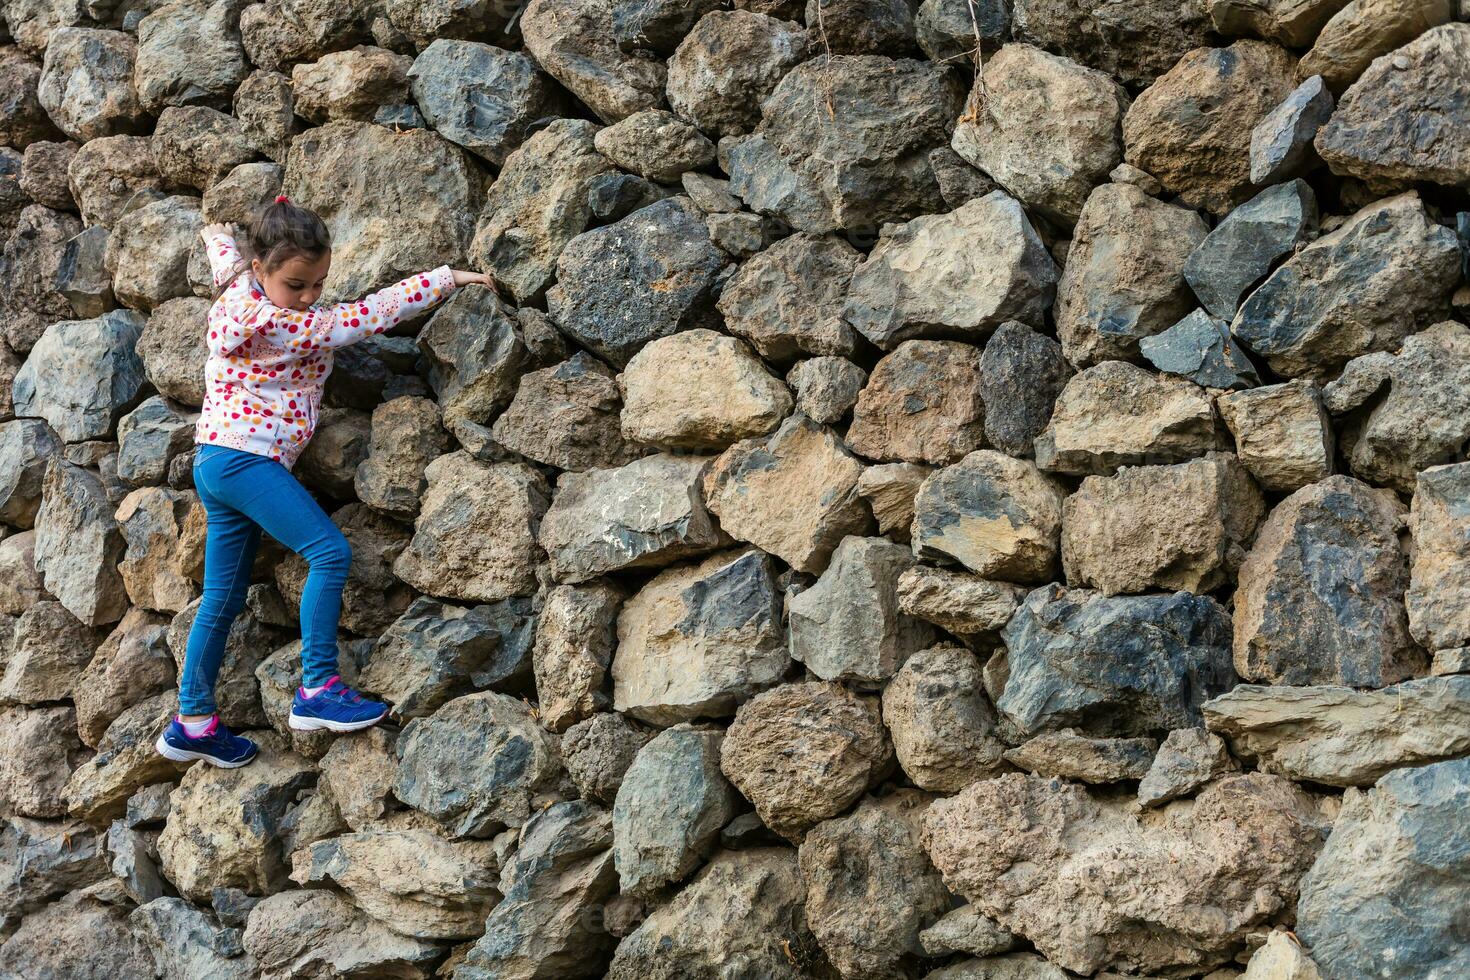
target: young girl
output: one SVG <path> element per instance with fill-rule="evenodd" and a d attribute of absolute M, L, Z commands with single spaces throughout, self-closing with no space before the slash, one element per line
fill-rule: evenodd
<path fill-rule="evenodd" d="M 445 299 L 457 287 L 472 283 L 493 287 L 487 276 L 443 267 L 409 277 L 358 302 L 316 307 L 331 261 L 329 233 L 319 216 L 280 197 L 259 214 L 249 230 L 249 267 L 236 249 L 230 225 L 208 225 L 202 231 L 219 293 L 208 315 L 206 395 L 195 433 L 194 483 L 207 515 L 203 596 L 190 632 L 180 684 L 179 713 L 157 740 L 157 751 L 176 762 L 198 759 L 229 769 L 247 764 L 257 753 L 256 745 L 219 724 L 213 692 L 230 625 L 242 608 L 262 530 L 306 559 L 309 567 L 301 602 L 303 681 L 294 696 L 288 724 L 298 730 L 354 731 L 378 723 L 388 708 L 347 688 L 337 675 L 336 627 L 351 554 L 348 541 L 290 470 L 314 432 L 324 383 L 333 366 L 333 351 L 379 333 Z"/>

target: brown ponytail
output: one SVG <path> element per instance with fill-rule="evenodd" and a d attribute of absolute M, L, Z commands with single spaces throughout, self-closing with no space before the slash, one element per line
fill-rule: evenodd
<path fill-rule="evenodd" d="M 250 264 L 251 259 L 258 259 L 266 272 L 273 271 L 290 258 L 301 257 L 316 260 L 331 249 L 330 234 L 324 222 L 314 211 L 297 206 L 281 195 L 257 212 L 250 224 L 241 262 L 217 291 L 214 298 L 218 299 Z"/>

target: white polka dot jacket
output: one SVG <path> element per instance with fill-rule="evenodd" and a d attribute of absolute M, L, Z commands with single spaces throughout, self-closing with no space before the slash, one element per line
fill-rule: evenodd
<path fill-rule="evenodd" d="M 222 445 L 269 457 L 291 469 L 315 431 L 324 384 L 332 369 L 334 350 L 376 335 L 444 300 L 455 288 L 449 266 L 414 275 L 357 301 L 296 311 L 273 305 L 248 269 L 239 274 L 211 308 L 207 320 L 208 356 L 205 369 L 205 398 L 195 430 L 196 444 Z M 216 289 L 240 266 L 241 257 L 231 236 L 215 234 L 207 243 Z"/>

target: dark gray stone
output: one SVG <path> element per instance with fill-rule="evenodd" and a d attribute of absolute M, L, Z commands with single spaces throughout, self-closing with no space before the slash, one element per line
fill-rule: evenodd
<path fill-rule="evenodd" d="M 957 209 L 971 200 L 983 197 L 998 189 L 996 182 L 956 153 L 949 145 L 933 149 L 927 159 L 939 185 L 942 198 L 949 209 Z"/>
<path fill-rule="evenodd" d="M 592 215 L 604 222 L 615 222 L 640 209 L 670 196 L 671 192 L 644 178 L 633 174 L 619 173 L 610 173 L 594 177 L 588 185 L 587 206 Z"/>
<path fill-rule="evenodd" d="M 393 393 L 398 378 L 407 373 L 414 373 L 417 349 L 413 337 L 390 335 L 371 335 L 346 347 L 334 350 L 333 368 L 327 379 L 323 400 L 324 404 L 370 412 L 382 402 L 401 396 Z M 156 311 L 150 322 L 157 317 Z"/>
<path fill-rule="evenodd" d="M 58 281 L 58 274 L 69 241 L 83 231 L 82 224 L 74 215 L 31 204 L 22 210 L 0 253 L 0 337 L 17 353 L 26 353 L 36 344 L 48 325 L 73 316 L 73 310 Z"/>
<path fill-rule="evenodd" d="M 671 109 L 713 138 L 749 133 L 760 122 L 761 104 L 789 70 L 807 56 L 810 37 L 794 19 L 794 11 L 736 9 L 732 11 L 718 11 L 701 19 L 668 62 L 667 93 Z"/>
<path fill-rule="evenodd" d="M 1317 231 L 1317 207 L 1315 195 L 1306 181 L 1298 179 L 1269 188 L 1235 209 L 1195 248 L 1184 265 L 1184 276 L 1206 310 L 1217 317 L 1228 320 L 1234 316 L 1243 297 L 1270 272 L 1276 262 L 1313 238 Z"/>
<path fill-rule="evenodd" d="M 1470 947 L 1463 941 L 1464 897 L 1470 886 L 1470 823 L 1463 818 L 1470 803 L 1470 758 L 1389 772 L 1366 792 L 1349 791 L 1327 842 L 1302 884 L 1297 910 L 1297 930 L 1325 976 L 1371 976 L 1394 980 L 1470 975 Z"/>
<path fill-rule="evenodd" d="M 1183 377 L 1203 387 L 1221 389 L 1249 388 L 1259 385 L 1260 380 L 1252 363 L 1230 335 L 1228 323 L 1202 310 L 1196 310 L 1158 335 L 1141 338 L 1139 342 L 1140 351 L 1151 364 L 1163 372 Z"/>
<path fill-rule="evenodd" d="M 1105 71 L 1132 87 L 1147 86 L 1157 76 L 1173 68 L 1186 52 L 1210 44 L 1210 21 L 1207 4 L 1174 0 L 1133 0 L 1124 4 L 1105 0 L 1012 0 L 1011 21 L 1013 39 L 1042 47 L 1090 67 Z"/>
<path fill-rule="evenodd" d="M 897 56 L 914 54 L 915 44 L 914 10 L 910 0 L 806 0 L 805 22 L 820 33 L 824 51 L 840 55 L 863 55 L 867 54 Z"/>
<path fill-rule="evenodd" d="M 477 287 L 458 290 L 435 312 L 417 339 L 427 367 L 427 375 L 447 422 L 461 418 L 487 425 L 511 400 L 528 357 L 513 311 L 489 289 Z"/>
<path fill-rule="evenodd" d="M 1314 75 L 1304 81 L 1279 105 L 1258 122 L 1252 132 L 1250 152 L 1252 182 L 1258 185 L 1270 184 L 1296 176 L 1308 170 L 1318 159 L 1312 144 L 1318 131 L 1333 113 L 1335 102 L 1332 92 L 1324 85 L 1321 75 Z"/>
<path fill-rule="evenodd" d="M 1202 702 L 1227 691 L 1237 682 L 1231 658 L 1231 624 L 1229 614 L 1212 598 L 1179 592 L 1169 595 L 1103 598 L 1094 593 L 1050 584 L 1032 592 L 1002 633 L 1009 659 L 1009 675 L 997 708 L 1027 735 L 1073 727 L 1095 736 L 1150 736 L 1175 728 L 1202 726 Z"/>
<path fill-rule="evenodd" d="M 246 924 L 250 911 L 261 901 L 261 897 L 249 895 L 239 889 L 230 887 L 216 887 L 211 894 L 211 906 L 222 925 L 234 928 L 243 928 Z"/>
<path fill-rule="evenodd" d="M 671 199 L 646 207 L 615 224 L 580 235 L 569 243 L 557 262 L 558 284 L 547 293 L 548 310 L 559 327 L 580 343 L 620 368 L 649 341 L 690 328 L 713 325 L 713 287 L 726 258 L 711 242 L 702 215 L 685 200 Z"/>
<path fill-rule="evenodd" d="M 103 880 L 109 873 L 102 845 L 104 841 L 96 829 L 80 821 L 44 821 L 12 816 L 0 818 L 0 933 L 9 933 L 24 915 L 43 906 L 58 896 Z"/>
<path fill-rule="evenodd" d="M 213 980 L 251 980 L 260 974 L 254 958 L 244 953 L 241 928 L 221 927 L 205 913 L 178 897 L 157 897 L 134 910 L 129 917 L 134 933 L 149 952 L 162 977 L 208 977 Z"/>
<path fill-rule="evenodd" d="M 651 51 L 664 56 L 671 54 L 683 39 L 704 15 L 724 6 L 723 0 L 612 0 L 612 18 L 613 34 L 621 50 L 630 52 L 640 50 Z"/>
<path fill-rule="evenodd" d="M 637 725 L 621 714 L 614 712 L 600 712 L 568 728 L 561 738 L 561 754 L 570 776 L 583 798 L 606 805 L 614 802 L 626 772 L 640 750 L 655 734 Z"/>
<path fill-rule="evenodd" d="M 120 479 L 133 486 L 165 484 L 172 458 L 192 449 L 196 416 L 156 395 L 149 398 L 119 421 L 117 429 L 118 447 L 117 474 Z"/>
<path fill-rule="evenodd" d="M 37 419 L 16 419 L 0 425 L 0 522 L 24 530 L 32 527 L 40 504 L 48 461 L 60 453 L 62 444 L 44 421 Z"/>
<path fill-rule="evenodd" d="M 919 46 L 932 61 L 962 64 L 973 56 L 977 43 L 989 49 L 1001 43 L 1008 34 L 1010 23 L 1010 4 L 1005 0 L 922 0 L 915 17 L 915 30 Z"/>
<path fill-rule="evenodd" d="M 375 124 L 398 131 L 427 128 L 428 124 L 415 105 L 385 105 L 379 107 L 372 120 Z"/>
<path fill-rule="evenodd" d="M 1016 321 L 1009 321 L 1000 325 L 987 342 L 981 356 L 981 397 L 985 407 L 985 434 L 991 445 L 1011 455 L 1030 457 L 1033 453 L 1033 440 L 1047 428 L 1057 397 L 1075 372 L 1065 358 L 1058 341 Z"/>

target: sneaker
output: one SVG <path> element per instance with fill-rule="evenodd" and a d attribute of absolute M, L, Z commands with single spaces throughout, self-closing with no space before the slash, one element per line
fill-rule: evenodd
<path fill-rule="evenodd" d="M 178 762 L 202 760 L 220 768 L 238 768 L 251 762 L 258 753 L 258 748 L 251 740 L 232 733 L 220 723 L 217 715 L 205 733 L 197 737 L 190 737 L 176 717 L 154 743 L 157 751 L 166 758 Z"/>
<path fill-rule="evenodd" d="M 288 721 L 289 727 L 298 731 L 326 730 L 336 732 L 351 732 L 371 727 L 383 719 L 389 710 L 386 704 L 366 699 L 343 684 L 339 676 L 334 675 L 314 697 L 307 697 L 299 686 L 295 693 Z"/>

